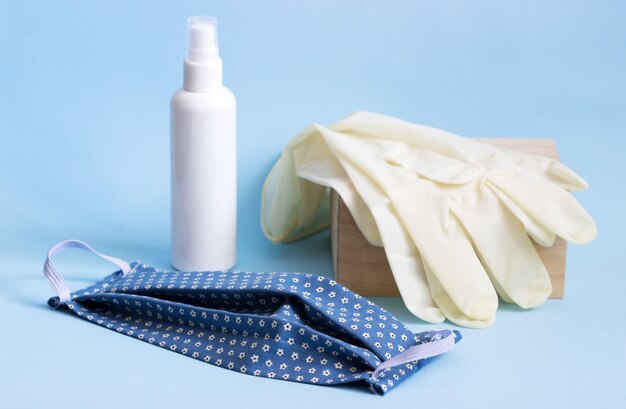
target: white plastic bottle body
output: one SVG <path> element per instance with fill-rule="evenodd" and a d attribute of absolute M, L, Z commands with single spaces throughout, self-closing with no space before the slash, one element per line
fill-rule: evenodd
<path fill-rule="evenodd" d="M 236 262 L 236 101 L 232 93 L 224 86 L 205 92 L 190 92 L 183 89 L 175 93 L 171 101 L 171 187 L 172 263 L 175 269 L 189 271 L 216 271 L 230 269 Z"/>

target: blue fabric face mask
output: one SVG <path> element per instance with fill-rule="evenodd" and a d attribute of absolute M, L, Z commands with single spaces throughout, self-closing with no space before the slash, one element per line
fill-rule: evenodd
<path fill-rule="evenodd" d="M 457 331 L 443 330 L 415 334 L 383 309 L 330 279 L 310 274 L 289 273 L 213 272 L 164 272 L 137 262 L 129 264 L 122 260 L 98 253 L 83 242 L 68 240 L 58 244 L 49 251 L 44 267 L 44 273 L 58 295 L 47 302 L 54 309 L 66 307 L 80 317 L 109 329 L 214 365 L 251 375 L 321 385 L 334 385 L 365 381 L 373 393 L 384 394 L 418 371 L 429 359 L 452 348 L 462 338 Z M 89 287 L 72 294 L 50 259 L 60 251 L 69 247 L 86 249 L 117 265 L 121 269 Z"/>

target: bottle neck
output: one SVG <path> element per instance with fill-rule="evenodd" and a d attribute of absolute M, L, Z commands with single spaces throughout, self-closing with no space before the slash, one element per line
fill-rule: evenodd
<path fill-rule="evenodd" d="M 222 77 L 222 59 L 219 57 L 213 60 L 199 63 L 190 61 L 185 58 L 184 67 L 184 90 L 192 92 L 208 92 L 212 90 L 218 89 L 223 86 Z"/>

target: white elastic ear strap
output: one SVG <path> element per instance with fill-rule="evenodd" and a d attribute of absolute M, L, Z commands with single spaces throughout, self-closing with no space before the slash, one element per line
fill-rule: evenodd
<path fill-rule="evenodd" d="M 437 340 L 416 345 L 393 357 L 385 361 L 377 367 L 372 376 L 373 379 L 377 379 L 379 374 L 386 369 L 399 365 L 418 361 L 422 359 L 430 358 L 445 353 L 454 347 L 456 335 L 453 331 L 449 331 L 449 334 L 442 338 Z"/>
<path fill-rule="evenodd" d="M 118 258 L 102 254 L 98 252 L 84 242 L 77 240 L 66 240 L 58 243 L 49 250 L 43 269 L 45 277 L 46 277 L 57 294 L 61 302 L 65 302 L 71 300 L 71 294 L 67 284 L 63 277 L 59 274 L 52 261 L 52 257 L 67 248 L 77 248 L 86 250 L 118 266 L 121 270 L 123 276 L 129 273 L 131 269 L 129 264 L 125 261 Z"/>

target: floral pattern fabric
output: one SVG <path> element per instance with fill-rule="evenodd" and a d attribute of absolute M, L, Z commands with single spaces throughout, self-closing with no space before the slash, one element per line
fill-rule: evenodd
<path fill-rule="evenodd" d="M 448 331 L 431 331 L 415 334 L 382 308 L 329 278 L 308 274 L 290 273 L 215 272 L 164 272 L 135 261 L 130 272 L 124 276 L 119 270 L 94 285 L 72 294 L 71 300 L 63 302 L 56 296 L 47 301 L 52 308 L 66 307 L 80 317 L 109 329 L 214 365 L 250 375 L 313 384 L 334 385 L 364 381 L 375 394 L 384 394 L 418 371 L 428 359 L 384 369 L 375 378 L 372 373 L 381 363 L 415 345 L 439 339 Z M 455 331 L 457 342 L 461 336 Z"/>

